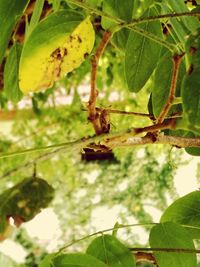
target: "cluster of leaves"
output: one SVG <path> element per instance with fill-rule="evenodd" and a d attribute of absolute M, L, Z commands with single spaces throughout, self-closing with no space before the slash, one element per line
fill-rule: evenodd
<path fill-rule="evenodd" d="M 23 43 L 15 42 L 16 26 L 29 2 L 28 0 L 10 1 L 0 1 L 0 24 L 5 25 L 0 30 L 1 39 L 0 48 L 0 56 L 1 70 L 4 69 L 4 83 L 1 94 L 1 104 L 6 99 L 16 103 L 22 99 L 23 93 L 36 92 L 48 89 L 45 93 L 34 94 L 32 101 L 34 111 L 40 115 L 39 102 L 46 102 L 49 96 L 54 94 L 53 86 L 57 81 L 68 86 L 73 85 L 77 88 L 89 71 L 89 64 L 87 58 L 102 36 L 103 30 L 112 33 L 112 38 L 103 59 L 107 60 L 106 76 L 108 88 L 113 82 L 116 71 L 130 92 L 137 93 L 150 83 L 149 92 L 149 112 L 157 122 L 167 120 L 169 116 L 177 116 L 174 130 L 162 132 L 166 135 L 173 135 L 191 137 L 199 137 L 200 119 L 199 103 L 200 99 L 199 87 L 200 57 L 200 26 L 198 18 L 192 15 L 200 12 L 195 0 L 191 8 L 181 0 L 161 1 L 150 0 L 142 2 L 135 0 L 120 1 L 114 0 L 107 1 L 95 0 L 68 0 L 64 1 L 54 0 L 49 1 L 52 6 L 52 12 L 47 17 L 40 21 L 45 1 L 37 0 L 30 21 L 26 21 L 26 29 Z M 178 200 L 167 209 L 161 218 L 160 223 L 154 226 L 150 233 L 150 244 L 152 251 L 158 247 L 165 252 L 158 251 L 154 253 L 157 264 L 162 267 L 169 266 L 197 266 L 194 248 L 193 239 L 199 239 L 199 220 L 198 216 L 199 192 L 194 192 L 184 198 Z M 60 267 L 68 265 L 75 266 L 82 264 L 82 266 L 135 266 L 135 259 L 128 249 L 114 236 L 104 235 L 94 240 L 88 248 L 86 254 L 56 254 L 47 256 L 41 264 L 41 267 L 47 267 L 51 266 Z M 4 205 L 1 212 L 1 227 L 4 232 L 7 216 L 13 215 L 13 209 L 17 210 L 16 203 L 23 204 L 17 190 L 17 200 L 7 191 L 1 198 L 9 197 L 9 207 Z M 166 166 L 158 175 L 160 182 L 159 190 L 168 185 L 166 179 L 166 175 L 169 171 Z M 136 195 L 137 201 L 141 200 L 141 188 L 144 183 L 144 178 L 143 183 L 138 183 Z M 200 155 L 199 148 L 188 148 L 187 152 L 193 155 Z M 155 171 L 156 162 L 152 161 L 151 167 L 143 172 L 149 174 Z M 4 142 L 2 149 L 6 151 L 12 144 Z M 57 140 L 53 137 L 47 137 L 46 144 Z M 168 251 L 168 256 L 166 257 L 166 250 L 177 249 L 177 253 Z M 96 82 L 99 87 L 103 86 L 101 78 Z M 38 140 L 37 147 L 40 147 L 44 140 Z M 116 68 L 116 62 L 123 62 L 120 66 Z M 69 123 L 73 123 L 73 118 L 68 118 Z M 186 254 L 184 250 L 190 250 L 191 254 Z M 69 131 L 70 137 L 75 137 Z M 181 16 L 174 16 L 174 12 Z M 9 42 L 12 36 L 13 42 Z M 163 192 L 159 193 L 163 198 Z M 160 206 L 164 205 L 160 201 Z M 33 215 L 38 212 L 33 211 Z M 96 32 L 95 37 L 94 25 Z"/>
<path fill-rule="evenodd" d="M 195 191 L 177 200 L 167 208 L 161 217 L 160 222 L 154 225 L 151 230 L 149 235 L 150 251 L 153 251 L 153 255 L 155 258 L 155 262 L 159 267 L 176 266 L 194 267 L 197 266 L 197 261 L 193 239 L 199 239 L 199 217 L 196 212 L 198 210 L 200 195 L 200 191 Z M 106 235 L 102 231 L 101 236 L 94 239 L 87 249 L 85 254 L 81 253 L 65 254 L 62 248 L 59 253 L 53 254 L 46 256 L 39 266 L 42 267 L 49 267 L 53 266 L 57 267 L 68 266 L 80 266 L 91 267 L 95 265 L 98 266 L 128 266 L 132 267 L 136 266 L 137 254 L 132 254 L 133 251 L 142 251 L 142 248 L 129 248 L 120 242 L 116 237 L 117 230 L 127 226 L 123 226 L 116 225 L 113 232 L 113 235 Z M 166 252 L 168 253 L 166 258 Z"/>
<path fill-rule="evenodd" d="M 29 1 L 17 3 L 1 2 L 1 17 L 2 23 L 9 15 L 9 22 L 1 31 L 2 40 L 1 45 L 0 64 L 6 55 L 6 61 L 4 69 L 4 88 L 2 96 L 15 102 L 20 101 L 23 92 L 32 92 L 46 89 L 52 86 L 54 81 L 61 80 L 69 72 L 80 66 L 94 46 L 94 31 L 91 24 L 90 11 L 94 14 L 92 21 L 94 25 L 100 20 L 100 26 L 96 27 L 96 41 L 101 35 L 101 29 L 114 32 L 111 42 L 113 46 L 107 49 L 113 50 L 116 58 L 119 54 L 123 62 L 122 66 L 124 70 L 126 83 L 129 91 L 137 93 L 151 80 L 151 96 L 149 100 L 150 113 L 158 120 L 169 98 L 171 87 L 177 83 L 175 95 L 166 116 L 177 114 L 181 116 L 181 119 L 176 119 L 176 130 L 180 129 L 183 131 L 174 131 L 170 134 L 174 135 L 194 137 L 199 135 L 199 91 L 198 87 L 199 55 L 199 22 L 197 17 L 188 15 L 198 12 L 199 8 L 195 2 L 192 8 L 182 1 L 146 1 L 142 5 L 137 1 L 130 0 L 125 2 L 107 1 L 85 1 L 81 3 L 75 0 L 67 1 L 49 1 L 53 6 L 53 12 L 40 22 L 44 1 L 36 1 L 32 17 L 26 26 L 25 39 L 24 44 L 14 43 L 7 54 L 6 50 L 13 30 Z M 175 81 L 173 81 L 173 67 L 173 60 L 178 56 L 184 56 Z M 188 16 L 177 18 L 169 15 L 173 12 L 181 14 L 187 12 Z M 199 149 L 195 148 L 186 149 L 189 154 L 199 155 Z M 84 66 L 83 76 L 89 72 L 88 63 Z M 33 106 L 37 111 L 37 102 L 33 97 Z M 113 76 L 113 69 L 109 68 L 107 74 Z M 161 14 L 169 14 L 165 19 Z M 7 6 L 11 6 L 8 15 Z"/>

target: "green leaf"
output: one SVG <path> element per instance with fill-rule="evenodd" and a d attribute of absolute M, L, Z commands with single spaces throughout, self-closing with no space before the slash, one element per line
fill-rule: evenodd
<path fill-rule="evenodd" d="M 168 99 L 169 95 L 173 69 L 173 64 L 172 57 L 171 53 L 167 52 L 160 60 L 157 66 L 153 80 L 152 89 L 152 95 L 153 113 L 155 117 L 158 117 Z M 183 63 L 182 62 L 180 69 L 179 76 L 178 76 L 176 92 L 176 96 L 180 96 L 181 83 L 184 75 L 185 73 L 185 68 Z M 176 112 L 179 111 L 176 105 L 170 109 L 170 113 Z"/>
<path fill-rule="evenodd" d="M 26 40 L 28 37 L 31 33 L 38 23 L 41 15 L 42 13 L 43 8 L 45 0 L 36 0 L 36 1 L 33 12 L 31 18 L 31 20 L 26 33 Z"/>
<path fill-rule="evenodd" d="M 174 40 L 176 44 L 178 40 L 179 41 L 184 45 L 185 43 L 185 39 L 187 35 L 188 34 L 186 29 L 183 23 L 179 23 L 181 22 L 176 18 L 170 18 L 168 19 L 167 19 L 166 23 L 171 25 L 172 27 L 172 28 L 169 32 Z M 163 14 L 168 14 L 173 13 L 173 10 L 163 3 L 161 3 L 160 6 L 163 12 Z"/>
<path fill-rule="evenodd" d="M 97 7 L 101 4 L 102 0 L 88 0 L 84 1 L 89 5 L 92 6 Z"/>
<path fill-rule="evenodd" d="M 133 92 L 137 92 L 141 90 L 151 75 L 155 68 L 157 64 L 160 54 L 161 46 L 149 39 L 135 32 L 131 32 L 129 36 L 126 48 L 125 57 L 125 73 L 128 86 L 129 90 Z M 142 27 L 145 31 L 149 32 L 158 36 L 161 36 L 161 27 L 160 23 L 156 21 L 157 22 L 152 22 L 144 23 Z M 154 6 L 146 11 L 143 17 L 154 16 L 158 15 L 157 9 Z"/>
<path fill-rule="evenodd" d="M 128 248 L 123 245 L 116 237 L 109 235 L 105 235 L 98 237 L 92 241 L 87 250 L 87 253 L 94 256 L 95 257 L 106 263 L 106 266 L 111 267 L 124 267 L 124 266 L 128 267 L 132 267 L 136 266 L 135 261 L 132 254 L 128 249 Z"/>
<path fill-rule="evenodd" d="M 19 217 L 25 221 L 29 221 L 31 219 L 40 212 L 41 208 L 46 208 L 49 203 L 52 199 L 54 195 L 54 190 L 45 180 L 38 178 L 32 177 L 26 179 L 9 189 L 3 192 L 0 196 L 0 214 L 3 214 L 7 216 Z"/>
<path fill-rule="evenodd" d="M 103 11 L 113 16 L 123 20 L 127 22 L 131 20 L 134 6 L 134 0 L 125 0 L 127 1 L 121 0 L 109 0 L 103 2 Z M 116 46 L 124 51 L 125 49 L 129 34 L 130 31 L 127 29 L 122 29 L 114 34 L 113 38 L 112 42 L 113 41 Z M 107 30 L 115 26 L 117 24 L 111 20 L 110 20 L 104 17 L 102 17 L 102 24 L 103 28 Z"/>
<path fill-rule="evenodd" d="M 7 224 L 7 219 L 5 215 L 5 214 L 0 213 L 0 233 L 3 233 L 4 232 L 6 228 L 8 223 Z"/>
<path fill-rule="evenodd" d="M 43 259 L 39 265 L 39 267 L 54 267 L 53 264 L 53 259 L 54 259 L 56 254 L 50 254 L 48 255 Z"/>
<path fill-rule="evenodd" d="M 132 0 L 122 1 L 124 0 L 108 0 L 103 2 L 103 11 L 112 16 L 126 21 L 128 22 L 129 21 L 132 19 L 132 14 L 134 3 L 134 1 Z M 104 17 L 102 17 L 102 25 L 105 30 L 109 29 L 116 25 L 116 23 L 109 19 Z"/>
<path fill-rule="evenodd" d="M 170 205 L 165 211 L 162 216 L 160 220 L 162 222 L 170 221 L 184 225 L 192 226 L 200 228 L 200 191 L 195 191 L 185 196 L 180 198 Z M 200 238 L 200 229 L 197 229 L 187 228 L 191 234 L 194 239 L 196 238 Z"/>
<path fill-rule="evenodd" d="M 16 103 L 21 99 L 23 94 L 22 93 L 19 88 L 19 63 L 22 49 L 22 45 L 15 43 L 10 50 L 9 54 L 7 58 L 4 70 L 4 91 L 5 95 L 7 98 L 15 103 Z"/>
<path fill-rule="evenodd" d="M 200 156 L 200 148 L 196 147 L 188 147 L 190 148 L 185 148 L 185 151 L 189 154 L 193 156 Z"/>
<path fill-rule="evenodd" d="M 184 2 L 185 1 L 179 0 L 164 0 L 164 1 L 173 11 L 175 13 L 189 12 L 189 10 L 187 6 Z M 199 22 L 197 18 L 190 16 L 186 17 L 182 17 L 180 20 L 185 26 L 189 31 L 194 32 L 199 26 Z"/>
<path fill-rule="evenodd" d="M 181 122 L 182 126 L 181 124 L 182 127 L 179 126 L 180 122 L 180 120 L 177 121 L 178 124 L 177 129 L 179 128 L 179 130 L 168 130 L 167 133 L 165 131 L 165 134 L 168 134 L 174 136 L 176 136 L 188 138 L 199 138 L 200 136 L 196 134 L 194 133 L 196 132 L 188 131 L 187 129 L 188 127 L 186 122 L 186 126 L 184 129 L 183 122 Z M 200 148 L 198 147 L 187 147 L 185 148 L 184 148 L 187 153 L 193 156 L 200 156 Z"/>
<path fill-rule="evenodd" d="M 56 267 L 106 267 L 106 265 L 104 263 L 92 256 L 87 254 L 75 253 L 73 254 L 67 254 L 61 255 L 53 259 L 53 266 Z"/>
<path fill-rule="evenodd" d="M 0 64 L 1 64 L 12 33 L 14 27 L 17 22 L 20 18 L 23 12 L 29 1 L 30 0 L 20 0 L 16 1 L 10 0 L 3 1 L 5 0 L 1 0 L 0 3 L 0 26 L 1 24 L 0 31 L 1 40 L 0 43 Z"/>
<path fill-rule="evenodd" d="M 19 77 L 20 75 L 20 89 L 25 93 L 43 90 L 52 87 L 54 81 L 61 79 L 69 72 L 80 66 L 92 49 L 94 44 L 95 35 L 93 27 L 89 17 L 85 18 L 79 13 L 74 11 L 61 10 L 50 15 L 39 23 L 34 29 L 24 45 L 20 62 Z"/>
<path fill-rule="evenodd" d="M 187 119 L 189 123 L 199 128 L 200 126 L 200 90 L 199 92 L 200 84 L 200 78 L 199 80 L 200 74 L 200 63 L 199 66 L 195 66 L 198 67 L 194 69 L 191 74 L 187 74 L 184 80 L 183 86 L 182 87 L 182 91 L 183 107 L 184 115 Z M 199 53 L 198 59 L 200 60 L 200 55 Z"/>
<path fill-rule="evenodd" d="M 61 3 L 61 0 L 54 0 L 53 3 L 53 7 L 54 11 L 58 11 Z"/>
<path fill-rule="evenodd" d="M 187 147 L 189 148 L 185 148 L 185 151 L 189 154 L 193 156 L 200 156 L 200 148 L 198 147 Z M 195 137 L 199 138 L 200 136 L 195 135 L 193 132 L 189 132 L 183 136 L 188 137 L 195 138 Z"/>
<path fill-rule="evenodd" d="M 182 93 L 184 117 L 188 122 L 189 126 L 190 124 L 194 127 L 200 128 L 200 78 L 199 80 L 200 74 L 200 29 L 199 31 L 195 33 L 196 34 L 190 36 L 186 45 L 188 58 L 190 65 L 189 69 L 187 73 L 184 78 L 184 80 L 182 86 Z"/>
<path fill-rule="evenodd" d="M 184 228 L 177 224 L 170 222 L 159 224 L 153 227 L 151 231 L 149 240 L 152 248 L 168 248 L 191 249 L 195 249 L 193 242 L 189 234 Z M 171 252 L 153 252 L 154 256 L 159 267 L 197 267 L 197 262 L 196 255 L 191 253 Z"/>

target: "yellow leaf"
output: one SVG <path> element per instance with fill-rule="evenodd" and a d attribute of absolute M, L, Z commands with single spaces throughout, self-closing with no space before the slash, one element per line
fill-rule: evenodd
<path fill-rule="evenodd" d="M 61 33 L 53 38 L 51 38 L 49 42 L 45 43 L 40 43 L 37 48 L 32 50 L 32 53 L 25 51 L 31 47 L 31 41 L 28 40 L 24 48 L 25 52 L 22 51 L 22 58 L 20 64 L 19 75 L 19 79 L 20 89 L 25 93 L 40 91 L 48 88 L 52 86 L 55 81 L 60 79 L 64 77 L 65 75 L 81 65 L 81 63 L 85 60 L 86 56 L 90 54 L 94 45 L 95 35 L 93 27 L 89 17 L 87 17 L 75 27 L 72 32 Z M 42 34 L 45 34 L 44 30 Z M 32 34 L 34 34 L 34 30 Z"/>

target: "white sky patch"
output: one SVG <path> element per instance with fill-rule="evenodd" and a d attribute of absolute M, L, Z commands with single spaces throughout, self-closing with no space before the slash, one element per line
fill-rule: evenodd
<path fill-rule="evenodd" d="M 197 172 L 197 163 L 199 163 L 200 161 L 198 157 L 193 157 L 185 153 L 184 155 L 184 159 L 190 159 L 191 161 L 187 165 L 179 167 L 176 174 L 174 178 L 174 182 L 177 192 L 178 193 L 180 197 L 185 195 L 193 191 L 198 190 L 199 184 L 198 186 L 196 174 Z"/>
<path fill-rule="evenodd" d="M 95 195 L 95 196 L 92 200 L 93 205 L 94 205 L 100 202 L 101 200 L 101 196 L 99 194 Z"/>
<path fill-rule="evenodd" d="M 137 158 L 144 158 L 145 154 L 145 150 L 146 149 L 142 148 L 138 150 L 137 153 Z"/>
<path fill-rule="evenodd" d="M 116 222 L 120 220 L 120 219 L 118 216 L 118 214 L 125 208 L 121 205 L 116 205 L 111 208 L 110 208 L 106 206 L 98 207 L 93 210 L 91 215 L 92 221 L 91 225 L 97 229 L 98 230 L 100 230 L 108 228 L 112 228 L 115 224 Z"/>
<path fill-rule="evenodd" d="M 119 92 L 111 92 L 108 99 L 109 102 L 112 102 L 120 100 L 120 96 Z"/>
<path fill-rule="evenodd" d="M 91 172 L 87 174 L 85 178 L 87 179 L 88 183 L 92 184 L 95 183 L 96 180 L 99 174 L 99 171 L 98 170 L 95 170 L 91 171 Z"/>
<path fill-rule="evenodd" d="M 87 192 L 87 190 L 83 188 L 83 189 L 78 190 L 76 194 L 77 197 L 80 198 L 86 196 Z"/>
<path fill-rule="evenodd" d="M 89 100 L 90 88 L 89 84 L 85 84 L 87 85 L 83 85 L 79 86 L 77 90 L 81 98 L 81 101 L 86 102 Z"/>
<path fill-rule="evenodd" d="M 56 214 L 54 213 L 53 209 L 49 208 L 44 210 L 40 213 L 32 220 L 24 224 L 23 226 L 26 230 L 28 234 L 31 238 L 36 238 L 39 244 L 47 249 L 48 252 L 51 252 L 57 249 L 59 242 L 60 244 L 59 240 L 61 237 L 61 231 L 59 225 L 59 221 Z"/>
<path fill-rule="evenodd" d="M 160 218 L 162 214 L 162 213 L 159 209 L 155 207 L 150 204 L 144 204 L 145 211 L 151 215 L 153 219 L 153 222 L 159 222 Z"/>
<path fill-rule="evenodd" d="M 129 181 L 127 180 L 125 180 L 123 181 L 117 185 L 117 188 L 116 188 L 118 192 L 121 192 L 127 189 L 129 185 Z"/>
<path fill-rule="evenodd" d="M 18 263 L 22 263 L 24 262 L 27 255 L 27 253 L 23 247 L 20 244 L 8 239 L 0 243 L 0 251 L 4 254 L 9 257 L 13 260 Z M 4 267 L 6 267 L 5 265 Z"/>

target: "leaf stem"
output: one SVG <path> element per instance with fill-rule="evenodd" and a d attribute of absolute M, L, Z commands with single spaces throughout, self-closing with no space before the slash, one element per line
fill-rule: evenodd
<path fill-rule="evenodd" d="M 131 26 L 124 26 L 124 27 L 133 31 L 153 41 L 161 45 L 162 46 L 166 47 L 172 54 L 177 53 L 179 53 L 179 48 L 177 48 L 177 46 L 168 42 L 157 36 L 151 33 L 146 31 L 141 28 L 134 26 L 135 27 Z"/>
<path fill-rule="evenodd" d="M 107 232 L 108 232 L 118 229 L 123 229 L 133 227 L 149 226 L 153 226 L 159 224 L 157 223 L 146 223 L 142 224 L 135 224 L 121 225 L 106 229 L 102 230 L 103 231 L 98 231 L 89 235 L 83 237 L 79 239 L 77 239 L 73 241 L 67 245 L 64 246 L 59 249 L 58 254 L 64 250 L 75 244 L 79 242 L 87 239 L 94 236 L 101 234 L 101 235 Z"/>
<path fill-rule="evenodd" d="M 150 16 L 146 18 L 143 18 L 133 19 L 131 22 L 127 23 L 124 25 L 122 26 L 134 26 L 143 23 L 149 22 L 156 21 L 164 19 L 174 18 L 178 18 L 191 16 L 196 17 L 200 17 L 200 12 L 183 12 L 181 13 L 176 13 L 166 14 L 155 16 Z"/>
<path fill-rule="evenodd" d="M 180 66 L 183 57 L 183 53 L 182 55 L 177 55 L 173 56 L 173 69 L 171 83 L 170 87 L 169 94 L 167 101 L 164 106 L 161 112 L 158 117 L 157 122 L 158 123 L 162 123 L 164 120 L 167 114 L 168 113 L 171 106 L 172 105 L 175 98 L 176 87 L 177 83 Z"/>
<path fill-rule="evenodd" d="M 96 102 L 98 94 L 96 87 L 97 72 L 99 60 L 104 51 L 112 36 L 112 33 L 108 31 L 105 31 L 103 35 L 103 37 L 97 49 L 95 54 L 92 59 L 92 63 L 91 80 L 91 88 L 89 100 L 87 107 L 88 107 L 88 114 L 89 112 L 88 120 L 92 122 L 96 135 L 99 135 L 103 133 L 101 123 L 99 114 L 96 109 Z"/>
<path fill-rule="evenodd" d="M 200 250 L 198 249 L 193 249 L 177 248 L 146 248 L 136 247 L 132 247 L 134 248 L 129 248 L 130 251 L 141 251 L 158 252 L 165 252 L 182 253 L 189 253 L 200 254 Z"/>
<path fill-rule="evenodd" d="M 156 36 L 137 27 L 134 26 L 141 23 L 142 22 L 135 23 L 133 27 L 133 25 L 130 25 L 125 21 L 100 10 L 92 7 L 88 5 L 80 0 L 66 0 L 66 1 L 74 4 L 85 9 L 90 12 L 96 14 L 100 16 L 103 16 L 117 23 L 118 25 L 119 26 L 115 29 L 121 30 L 119 29 L 125 28 L 137 32 L 137 33 L 142 35 L 163 46 L 164 46 L 170 51 L 174 54 L 176 51 L 177 53 L 177 49 L 176 45 L 174 45 Z M 147 17 L 146 20 L 148 19 Z"/>

